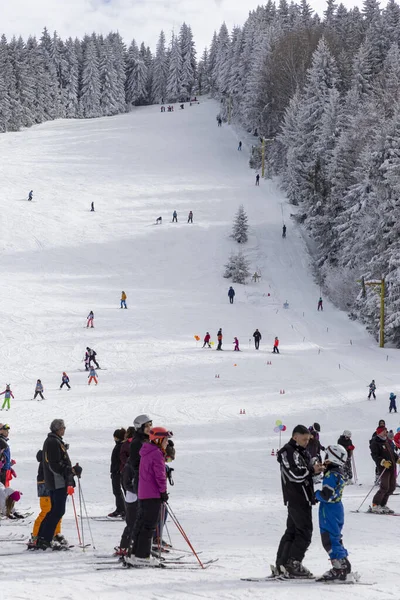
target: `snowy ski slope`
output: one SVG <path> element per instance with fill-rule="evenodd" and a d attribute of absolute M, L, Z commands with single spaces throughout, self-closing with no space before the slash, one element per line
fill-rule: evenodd
<path fill-rule="evenodd" d="M 388 393 L 399 390 L 398 351 L 379 349 L 360 324 L 354 323 L 325 300 L 323 313 L 316 311 L 319 291 L 312 277 L 303 239 L 288 215 L 292 210 L 273 181 L 265 181 L 257 188 L 248 165 L 249 139 L 228 126 L 216 127 L 217 103 L 203 100 L 202 104 L 162 115 L 157 107 L 139 108 L 127 115 L 88 121 L 58 121 L 0 137 L 1 298 L 0 386 L 10 383 L 15 395 L 10 411 L 0 417 L 11 425 L 11 444 L 18 478 L 14 486 L 23 491 L 22 505 L 37 509 L 35 456 L 54 417 L 65 418 L 71 458 L 83 466 L 82 486 L 89 513 L 101 516 L 114 508 L 108 469 L 114 428 L 131 424 L 135 416 L 146 411 L 156 424 L 173 429 L 177 452 L 170 503 L 196 547 L 207 558 L 219 557 L 219 562 L 204 572 L 186 571 L 95 571 L 93 550 L 38 554 L 24 552 L 22 544 L 2 544 L 1 554 L 19 550 L 22 554 L 3 559 L 1 573 L 4 598 L 77 600 L 116 599 L 128 594 L 136 598 L 251 600 L 272 597 L 285 600 L 294 594 L 301 600 L 314 593 L 355 600 L 399 598 L 398 523 L 390 517 L 351 514 L 370 488 L 374 470 L 367 443 L 380 417 L 393 429 L 400 425 L 396 414 L 388 415 Z M 245 583 L 239 577 L 267 574 L 286 522 L 277 464 L 270 451 L 278 447 L 278 437 L 272 430 L 280 418 L 290 431 L 298 423 L 320 422 L 322 443 L 335 442 L 344 428 L 352 430 L 359 479 L 364 485 L 346 488 L 344 540 L 354 567 L 371 586 L 323 587 L 314 584 Z M 234 306 L 228 304 L 228 282 L 220 275 L 231 251 L 238 249 L 229 237 L 233 216 L 243 202 L 250 222 L 250 238 L 246 250 L 253 268 L 262 268 L 260 283 L 237 286 Z M 91 522 L 96 547 L 103 553 L 119 543 L 122 523 Z M 314 539 L 304 563 L 317 575 L 330 567 L 319 538 L 316 511 Z M 81 360 L 87 345 L 96 348 L 101 367 L 99 385 L 89 389 Z M 209 331 L 215 341 L 218 327 L 224 328 L 224 353 L 201 348 L 193 337 Z M 68 505 L 63 530 L 71 543 L 77 543 L 72 507 Z M 44 383 L 46 402 L 30 401 L 37 377 Z M 367 385 L 373 377 L 377 383 L 377 402 L 367 402 Z M 259 353 L 249 341 L 257 326 L 263 335 Z M 63 370 L 70 375 L 72 390 L 58 390 Z M 88 310 L 95 312 L 95 330 L 85 329 Z M 118 309 L 121 289 L 127 292 L 128 311 Z M 280 338 L 281 356 L 270 354 L 275 334 Z M 185 545 L 170 523 L 172 539 L 180 549 Z M 281 239 L 282 209 L 288 229 L 286 240 Z M 239 337 L 242 352 L 233 354 L 233 336 Z M 394 496 L 389 505 L 400 512 L 400 496 Z M 31 530 L 0 525 L 0 532 Z M 178 210 L 179 224 L 171 224 L 172 210 Z M 190 209 L 194 211 L 194 225 L 185 223 Z M 34 189 L 34 203 L 25 201 L 29 190 Z M 241 153 L 236 150 L 239 137 L 245 142 Z M 153 225 L 161 214 L 163 226 Z M 89 212 L 93 200 L 97 212 Z M 287 299 L 290 309 L 281 308 Z"/>

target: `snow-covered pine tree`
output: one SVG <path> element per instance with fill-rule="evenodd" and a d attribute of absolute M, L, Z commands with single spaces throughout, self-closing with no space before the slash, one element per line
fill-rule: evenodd
<path fill-rule="evenodd" d="M 83 60 L 82 77 L 81 89 L 79 102 L 82 115 L 86 118 L 93 118 L 101 115 L 101 108 L 100 104 L 101 92 L 100 77 L 97 53 L 95 45 L 92 39 L 88 38 L 86 41 Z"/>
<path fill-rule="evenodd" d="M 65 42 L 65 59 L 67 63 L 67 70 L 65 78 L 64 98 L 65 104 L 65 116 L 68 118 L 74 118 L 78 117 L 78 109 L 79 103 L 78 99 L 79 83 L 79 65 L 75 44 L 71 37 Z"/>
<path fill-rule="evenodd" d="M 223 276 L 225 278 L 231 278 L 235 270 L 236 266 L 236 264 L 237 254 L 232 253 L 229 258 L 227 263 L 224 265 L 225 269 Z"/>
<path fill-rule="evenodd" d="M 172 35 L 168 77 L 167 84 L 167 97 L 169 102 L 175 102 L 181 98 L 181 82 L 182 60 L 181 50 L 178 37 Z"/>
<path fill-rule="evenodd" d="M 119 113 L 120 107 L 118 103 L 117 74 L 115 69 L 111 45 L 107 37 L 100 48 L 99 72 L 100 74 L 100 102 L 101 112 L 103 116 L 115 115 Z"/>
<path fill-rule="evenodd" d="M 181 77 L 181 94 L 184 96 L 190 96 L 193 90 L 196 74 L 196 55 L 192 32 L 190 26 L 183 23 L 180 30 L 179 39 L 182 60 Z"/>
<path fill-rule="evenodd" d="M 233 268 L 232 273 L 232 282 L 234 283 L 245 284 L 247 280 L 250 275 L 249 264 L 250 264 L 246 257 L 240 252 L 239 252 L 236 257 Z"/>
<path fill-rule="evenodd" d="M 235 216 L 232 233 L 231 237 L 238 243 L 246 243 L 248 240 L 248 218 L 243 205 L 240 205 L 238 210 Z"/>
<path fill-rule="evenodd" d="M 148 91 L 147 87 L 148 81 L 148 77 L 147 68 L 145 64 L 144 57 L 140 52 L 134 40 L 133 40 L 128 52 L 127 63 L 126 96 L 126 101 L 128 105 L 143 103 L 146 101 Z"/>
<path fill-rule="evenodd" d="M 164 31 L 161 31 L 157 45 L 153 68 L 152 93 L 153 100 L 158 103 L 166 100 L 167 90 L 168 68 L 168 59 L 166 47 L 166 41 Z"/>
<path fill-rule="evenodd" d="M 56 65 L 54 59 L 54 52 L 53 41 L 45 27 L 40 40 L 39 49 L 42 61 L 42 82 L 44 87 L 45 101 L 44 107 L 46 119 L 52 120 L 58 118 L 62 114 L 61 103 L 61 92 L 57 74 Z"/>

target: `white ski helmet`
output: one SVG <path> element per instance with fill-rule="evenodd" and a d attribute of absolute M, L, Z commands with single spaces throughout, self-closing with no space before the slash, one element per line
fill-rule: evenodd
<path fill-rule="evenodd" d="M 140 430 L 142 426 L 146 424 L 146 423 L 150 423 L 153 421 L 152 420 L 148 415 L 144 414 L 143 414 L 136 417 L 133 424 L 135 429 L 136 430 Z"/>
<path fill-rule="evenodd" d="M 333 445 L 329 445 L 326 449 L 326 453 L 325 460 L 329 461 L 333 464 L 340 465 L 340 466 L 345 464 L 348 457 L 348 453 L 344 447 L 338 444 Z"/>

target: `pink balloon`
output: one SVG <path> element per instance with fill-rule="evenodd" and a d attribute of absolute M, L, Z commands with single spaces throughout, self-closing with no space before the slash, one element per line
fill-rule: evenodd
<path fill-rule="evenodd" d="M 282 426 L 282 431 L 286 431 L 286 429 L 287 429 L 285 425 Z"/>

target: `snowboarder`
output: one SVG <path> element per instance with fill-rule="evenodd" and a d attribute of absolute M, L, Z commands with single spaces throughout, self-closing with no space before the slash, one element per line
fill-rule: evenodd
<path fill-rule="evenodd" d="M 345 481 L 341 468 L 345 465 L 348 456 L 345 448 L 340 445 L 331 445 L 326 448 L 325 464 L 326 470 L 323 477 L 322 490 L 317 490 L 315 495 L 319 503 L 319 523 L 322 545 L 329 555 L 333 567 L 321 576 L 317 581 L 345 581 L 351 570 L 351 565 L 347 557 L 348 553 L 342 542 L 342 530 L 344 522 L 344 511 L 342 501 L 342 497 Z"/>
<path fill-rule="evenodd" d="M 97 355 L 96 351 L 88 347 L 86 349 L 89 355 L 89 361 L 88 365 L 90 369 L 91 365 L 92 360 L 98 369 L 100 369 L 100 367 L 96 359 L 96 355 Z"/>
<path fill-rule="evenodd" d="M 256 178 L 255 185 L 258 186 L 259 186 L 260 179 L 260 175 L 258 174 L 256 174 Z"/>
<path fill-rule="evenodd" d="M 222 341 L 223 337 L 222 333 L 222 329 L 220 328 L 217 333 L 217 337 L 218 343 L 217 350 L 222 350 Z"/>
<path fill-rule="evenodd" d="M 88 377 L 88 384 L 89 386 L 94 379 L 95 385 L 98 385 L 97 374 L 94 367 L 92 366 L 91 365 Z"/>
<path fill-rule="evenodd" d="M 65 371 L 64 373 L 63 371 L 62 378 L 62 382 L 60 386 L 60 390 L 65 385 L 67 386 L 68 390 L 71 389 L 69 384 L 69 380 L 70 381 L 68 376 Z"/>
<path fill-rule="evenodd" d="M 285 238 L 286 238 L 286 225 L 284 224 L 282 228 L 282 237 Z"/>
<path fill-rule="evenodd" d="M 92 200 L 91 205 L 91 212 L 94 212 L 95 210 L 94 206 L 94 202 Z"/>
<path fill-rule="evenodd" d="M 234 337 L 234 342 L 233 340 L 234 346 L 234 351 L 240 351 L 239 345 L 239 341 L 237 337 Z"/>
<path fill-rule="evenodd" d="M 386 505 L 389 498 L 393 493 L 396 487 L 396 463 L 400 463 L 395 447 L 393 442 L 388 439 L 388 431 L 386 427 L 378 427 L 376 431 L 376 436 L 372 437 L 369 444 L 372 458 L 374 461 L 378 470 L 378 483 L 380 487 L 373 498 L 372 503 L 371 512 L 382 514 L 390 514 L 394 512 Z"/>
<path fill-rule="evenodd" d="M 33 399 L 34 401 L 39 394 L 42 400 L 44 400 L 45 399 L 43 395 L 43 393 L 44 389 L 40 379 L 38 379 L 36 385 Z"/>
<path fill-rule="evenodd" d="M 193 213 L 190 209 L 190 211 L 188 215 L 188 223 L 193 223 Z"/>
<path fill-rule="evenodd" d="M 319 312 L 319 310 L 323 311 L 323 302 L 322 297 L 320 297 L 318 303 L 317 311 L 318 310 Z"/>
<path fill-rule="evenodd" d="M 28 201 L 32 201 L 33 197 L 33 190 L 31 190 L 28 195 Z"/>
<path fill-rule="evenodd" d="M 93 311 L 90 311 L 89 315 L 87 317 L 87 328 L 92 327 L 90 328 L 94 328 L 94 315 Z"/>
<path fill-rule="evenodd" d="M 6 388 L 2 393 L 1 391 L 0 395 L 4 395 L 5 397 L 1 410 L 2 410 L 7 406 L 6 410 L 9 410 L 10 408 L 10 398 L 11 396 L 14 400 L 14 396 L 10 388 L 10 384 L 8 384 L 7 383 Z"/>
<path fill-rule="evenodd" d="M 233 304 L 235 295 L 235 292 L 232 286 L 231 285 L 228 291 L 228 295 L 230 303 Z"/>
<path fill-rule="evenodd" d="M 162 224 L 162 218 L 161 216 L 156 219 L 156 224 Z"/>
<path fill-rule="evenodd" d="M 127 308 L 126 302 L 127 296 L 125 292 L 123 291 L 122 290 L 121 295 L 120 308 Z"/>
<path fill-rule="evenodd" d="M 338 444 L 342 446 L 346 449 L 347 453 L 347 459 L 343 469 L 344 476 L 347 484 L 352 484 L 353 482 L 352 456 L 355 448 L 351 439 L 352 433 L 348 430 L 344 430 L 342 435 L 338 438 Z"/>
<path fill-rule="evenodd" d="M 391 413 L 393 409 L 396 414 L 397 412 L 396 399 L 396 395 L 392 392 L 391 391 L 389 398 L 390 402 L 389 409 L 389 413 Z"/>
<path fill-rule="evenodd" d="M 293 430 L 291 440 L 277 452 L 277 459 L 280 466 L 283 497 L 284 503 L 288 509 L 288 515 L 286 529 L 278 548 L 275 567 L 272 572 L 277 575 L 281 574 L 282 566 L 290 578 L 311 578 L 313 574 L 301 564 L 312 539 L 312 507 L 315 503 L 313 480 L 313 476 L 324 471 L 325 467 L 317 462 L 312 465 L 307 449 L 310 436 L 309 430 L 303 425 L 297 425 Z"/>
<path fill-rule="evenodd" d="M 77 463 L 73 468 L 67 450 L 67 445 L 64 443 L 63 436 L 65 432 L 65 422 L 61 419 L 54 419 L 50 426 L 50 431 L 44 443 L 42 451 L 45 458 L 42 462 L 44 474 L 45 485 L 49 492 L 51 504 L 51 509 L 45 516 L 40 526 L 36 543 L 32 548 L 36 550 L 47 550 L 52 544 L 57 524 L 64 515 L 68 489 L 70 485 L 74 486 L 74 476 L 80 477 L 82 473 L 82 467 Z"/>
<path fill-rule="evenodd" d="M 255 349 L 259 349 L 260 340 L 262 339 L 262 336 L 258 329 L 257 328 L 253 334 L 254 341 L 255 345 Z"/>
<path fill-rule="evenodd" d="M 239 140 L 238 151 L 241 151 L 242 149 L 242 142 L 240 141 Z"/>
<path fill-rule="evenodd" d="M 211 336 L 210 336 L 209 332 L 206 332 L 204 339 L 203 349 L 207 344 L 210 349 L 211 347 L 210 340 Z"/>
<path fill-rule="evenodd" d="M 115 503 L 116 507 L 114 511 L 107 516 L 111 517 L 125 517 L 125 506 L 122 494 L 121 485 L 120 458 L 120 449 L 125 437 L 126 431 L 123 427 L 114 431 L 113 435 L 115 443 L 111 456 L 110 472 L 111 478 L 113 495 L 115 496 Z"/>
<path fill-rule="evenodd" d="M 375 380 L 372 380 L 368 387 L 369 387 L 369 390 L 368 399 L 371 399 L 371 394 L 376 401 L 376 394 L 375 396 L 376 387 Z"/>
<path fill-rule="evenodd" d="M 275 337 L 273 348 L 273 353 L 280 353 L 279 350 L 279 341 L 278 337 Z"/>
<path fill-rule="evenodd" d="M 174 209 L 173 214 L 172 222 L 176 222 L 176 223 L 178 222 L 177 217 L 177 211 L 175 210 Z"/>
<path fill-rule="evenodd" d="M 165 456 L 168 440 L 172 437 L 172 433 L 161 427 L 150 428 L 149 437 L 150 443 L 143 444 L 139 452 L 140 457 L 138 495 L 140 506 L 135 529 L 134 556 L 124 558 L 126 563 L 139 567 L 150 567 L 159 566 L 159 561 L 151 555 L 151 547 L 153 537 L 159 517 L 160 510 L 163 503 L 168 501 L 166 469 L 165 468 Z"/>

